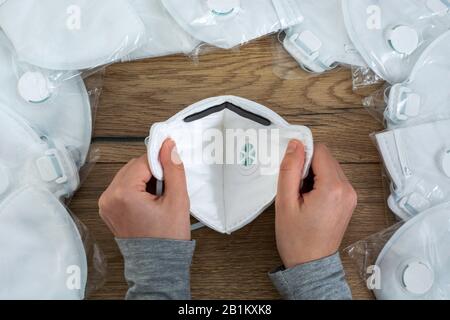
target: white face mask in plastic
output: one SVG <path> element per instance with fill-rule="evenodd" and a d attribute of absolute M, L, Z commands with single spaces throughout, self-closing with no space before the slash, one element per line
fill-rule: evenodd
<path fill-rule="evenodd" d="M 205 225 L 219 232 L 230 234 L 251 222 L 272 203 L 276 194 L 279 167 L 290 139 L 297 139 L 303 142 L 306 152 L 305 177 L 308 172 L 313 152 L 313 144 L 311 132 L 307 127 L 290 125 L 278 115 L 269 109 L 252 101 L 232 96 L 222 96 L 208 99 L 197 103 L 180 112 L 166 122 L 152 125 L 148 142 L 148 157 L 153 176 L 159 180 L 163 180 L 163 171 L 158 158 L 162 144 L 168 137 L 175 141 L 180 157 L 184 164 L 186 172 L 188 192 L 190 197 L 192 215 Z"/>
<path fill-rule="evenodd" d="M 379 300 L 427 300 L 450 299 L 450 275 L 448 271 L 450 267 L 450 204 L 446 204 L 429 210 L 409 221 L 396 232 L 386 245 L 378 257 L 376 265 L 379 269 L 380 283 L 380 288 L 373 291 Z"/>
<path fill-rule="evenodd" d="M 366 66 L 365 62 L 353 46 L 350 39 L 347 34 L 341 12 L 341 0 L 303 0 L 298 3 L 304 18 L 303 22 L 286 30 L 286 36 L 283 42 L 285 48 L 296 60 L 302 67 L 313 72 L 320 73 L 334 68 L 340 64 L 347 65 Z"/>
<path fill-rule="evenodd" d="M 55 299 L 60 300 L 75 300 L 84 298 L 87 276 L 87 264 L 84 246 L 77 228 L 64 206 L 48 190 L 32 187 L 23 187 L 12 194 L 7 199 L 0 202 L 0 248 L 2 248 L 0 266 L 0 299 L 39 300 Z"/>
<path fill-rule="evenodd" d="M 450 18 L 448 0 L 342 0 L 344 19 L 348 34 L 354 45 L 366 62 L 380 77 L 393 84 L 405 82 L 420 55 L 431 42 L 450 28 Z"/>
<path fill-rule="evenodd" d="M 8 42 L 4 35 L 0 33 L 0 85 L 2 89 L 0 93 L 0 102 L 27 120 L 30 125 L 40 134 L 54 139 L 58 139 L 72 152 L 76 163 L 80 167 L 85 163 L 91 142 L 92 126 L 90 100 L 83 81 L 80 76 L 64 82 L 56 88 L 52 88 L 51 84 L 46 76 L 39 71 L 33 71 L 24 72 L 19 78 L 14 67 L 16 59 Z"/>
<path fill-rule="evenodd" d="M 163 5 L 177 22 L 184 29 L 195 38 L 209 44 L 220 48 L 229 49 L 266 35 L 289 27 L 299 23 L 303 20 L 298 4 L 299 0 L 230 0 L 226 1 L 220 0 L 162 0 Z"/>
<path fill-rule="evenodd" d="M 450 134 L 450 121 L 446 120 L 388 131 L 376 135 L 377 144 L 392 182 L 392 193 L 388 200 L 388 204 L 392 211 L 401 218 L 405 220 L 434 206 L 448 201 L 450 194 L 450 146 L 447 141 Z"/>
<path fill-rule="evenodd" d="M 450 31 L 447 32 L 434 41 L 422 54 L 408 79 L 405 83 L 394 85 L 390 90 L 387 108 L 385 112 L 385 118 L 389 128 L 402 127 L 408 126 L 450 118 L 450 92 L 449 88 L 450 80 Z"/>
<path fill-rule="evenodd" d="M 69 153 L 63 145 L 57 140 L 51 140 L 44 138 L 39 135 L 20 117 L 8 109 L 10 108 L 0 104 L 0 203 L 10 194 L 21 187 L 30 185 L 37 186 L 48 189 L 57 197 L 64 197 L 69 196 L 79 187 L 79 178 L 77 168 Z"/>
<path fill-rule="evenodd" d="M 182 53 L 186 54 L 190 54 L 201 42 L 193 38 L 177 24 L 165 9 L 160 0 L 128 0 L 132 6 L 139 15 L 146 27 L 146 39 L 141 47 L 123 59 L 125 61 L 140 59 L 163 56 Z"/>
<path fill-rule="evenodd" d="M 21 60 L 39 67 L 54 70 L 78 70 L 92 68 L 119 60 L 137 48 L 145 34 L 145 26 L 135 11 L 127 0 L 23 0 L 19 1 L 8 0 L 0 6 L 0 26 L 12 42 Z"/>

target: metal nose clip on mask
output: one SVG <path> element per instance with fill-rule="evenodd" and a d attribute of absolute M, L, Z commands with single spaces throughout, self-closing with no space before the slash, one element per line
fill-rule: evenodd
<path fill-rule="evenodd" d="M 269 34 L 292 26 L 301 22 L 303 18 L 298 6 L 299 0 L 231 0 L 227 1 L 215 0 L 161 0 L 164 6 L 170 14 L 181 27 L 193 37 L 201 41 L 214 46 L 225 49 L 229 49 Z"/>
<path fill-rule="evenodd" d="M 47 77 L 40 72 L 26 72 L 17 77 L 17 71 L 14 67 L 17 59 L 9 42 L 1 31 L 0 34 L 0 78 L 0 84 L 2 88 L 0 92 L 0 102 L 22 117 L 41 135 L 47 136 L 51 139 L 59 139 L 67 148 L 71 150 L 78 168 L 85 164 L 91 142 L 92 126 L 92 121 L 90 99 L 83 81 L 80 76 L 75 77 L 69 81 L 65 81 L 58 87 L 52 89 Z"/>
<path fill-rule="evenodd" d="M 388 128 L 394 128 L 403 127 L 441 120 L 450 118 L 450 92 L 449 88 L 450 78 L 450 31 L 448 31 L 438 38 L 426 49 L 418 60 L 411 74 L 406 82 L 392 86 L 389 93 L 388 104 L 385 113 L 385 117 Z"/>
<path fill-rule="evenodd" d="M 365 62 L 356 50 L 347 34 L 342 15 L 341 0 L 329 0 L 325 1 L 309 0 L 301 0 L 298 4 L 303 15 L 304 19 L 301 23 L 286 30 L 285 29 L 286 36 L 283 42 L 283 46 L 289 53 L 303 68 L 316 73 L 321 73 L 332 69 L 341 64 L 346 65 L 366 66 Z"/>
<path fill-rule="evenodd" d="M 449 29 L 450 25 L 450 15 L 448 11 L 448 2 L 444 0 L 398 0 L 394 1 L 386 0 L 343 0 L 342 3 L 344 19 L 348 34 L 354 45 L 370 68 L 381 77 L 392 84 L 404 82 L 410 74 L 419 57 L 431 42 Z"/>
<path fill-rule="evenodd" d="M 376 262 L 379 272 L 381 287 L 373 291 L 378 300 L 414 300 L 425 299 L 430 300 L 441 299 L 446 300 L 450 299 L 450 277 L 448 273 L 450 266 L 449 252 L 450 248 L 450 204 L 447 203 L 424 212 L 405 223 L 391 238 L 380 253 Z"/>
<path fill-rule="evenodd" d="M 145 34 L 145 27 L 140 18 L 127 0 L 57 0 L 23 0 L 17 1 L 6 0 L 0 7 L 0 26 L 12 42 L 20 60 L 44 69 L 57 70 L 77 70 L 90 69 L 117 61 L 132 52 L 140 46 Z"/>
<path fill-rule="evenodd" d="M 276 195 L 279 167 L 290 139 L 301 140 L 305 146 L 306 156 L 304 175 L 308 172 L 313 152 L 313 139 L 309 129 L 302 126 L 290 125 L 278 115 L 269 109 L 255 102 L 232 96 L 224 96 L 207 99 L 190 106 L 165 122 L 153 124 L 147 144 L 149 163 L 154 177 L 161 181 L 164 177 L 162 167 L 159 161 L 159 155 L 162 144 L 168 138 L 173 139 L 185 167 L 192 215 L 205 225 L 221 233 L 230 234 L 251 222 L 272 203 Z"/>

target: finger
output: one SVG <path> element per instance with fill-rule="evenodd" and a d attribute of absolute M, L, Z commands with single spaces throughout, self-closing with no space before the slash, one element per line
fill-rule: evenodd
<path fill-rule="evenodd" d="M 134 159 L 128 163 L 123 173 L 124 175 L 124 179 L 127 179 L 128 182 L 139 186 L 145 189 L 147 184 L 151 180 L 152 174 L 149 166 L 148 159 L 146 153 L 140 157 Z"/>
<path fill-rule="evenodd" d="M 172 196 L 182 196 L 187 195 L 187 190 L 186 177 L 184 167 L 176 148 L 175 142 L 171 139 L 167 139 L 164 143 L 161 149 L 160 154 L 160 161 L 162 165 L 164 173 L 165 191 L 165 196 L 171 197 Z"/>
<path fill-rule="evenodd" d="M 338 164 L 327 147 L 322 144 L 316 144 L 315 149 L 312 161 L 312 167 L 315 177 L 315 188 L 322 185 L 327 185 L 333 182 L 340 181 L 341 179 L 338 172 L 337 168 Z"/>
<path fill-rule="evenodd" d="M 343 170 L 342 166 L 336 161 L 337 162 L 336 167 L 336 169 L 341 180 L 345 182 L 349 182 L 349 181 Z"/>
<path fill-rule="evenodd" d="M 298 201 L 300 195 L 299 191 L 302 179 L 305 160 L 305 151 L 304 146 L 299 140 L 291 140 L 288 145 L 285 156 L 281 164 L 278 183 L 277 200 L 283 203 L 287 201 Z"/>

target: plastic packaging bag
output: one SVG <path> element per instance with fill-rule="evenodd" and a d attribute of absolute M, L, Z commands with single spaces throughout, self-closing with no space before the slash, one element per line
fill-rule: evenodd
<path fill-rule="evenodd" d="M 369 67 L 380 77 L 392 84 L 404 82 L 416 63 L 418 58 L 431 42 L 449 29 L 450 25 L 450 7 L 447 1 L 435 0 L 426 1 L 422 0 L 342 0 L 344 19 L 348 34 L 354 45 Z"/>
<path fill-rule="evenodd" d="M 246 0 L 232 0 L 228 1 L 214 0 L 160 0 L 170 15 L 186 33 L 203 44 L 194 52 L 198 55 L 211 48 L 232 49 L 238 47 L 258 38 L 277 32 L 300 22 L 302 18 L 297 0 L 262 0 L 258 1 Z"/>
<path fill-rule="evenodd" d="M 143 22 L 128 0 L 98 0 L 94 1 L 84 0 L 23 0 L 19 1 L 7 0 L 0 5 L 0 25 L 17 54 L 16 65 L 17 70 L 32 72 L 39 72 L 45 75 L 47 79 L 55 84 L 59 84 L 66 80 L 79 76 L 85 73 L 90 74 L 97 68 L 118 61 L 141 46 L 145 39 L 146 29 Z"/>
<path fill-rule="evenodd" d="M 387 128 L 397 128 L 417 125 L 429 122 L 450 119 L 450 93 L 448 89 L 448 83 L 450 83 L 450 63 L 448 58 L 450 55 L 450 31 L 447 31 L 428 46 L 419 58 L 407 80 L 403 83 L 393 85 L 387 87 L 364 100 L 364 104 L 373 115 L 374 113 L 379 120 L 380 116 L 385 119 Z"/>
<path fill-rule="evenodd" d="M 352 79 L 353 91 L 358 91 L 364 88 L 381 84 L 385 81 L 380 77 L 368 67 L 352 66 L 351 70 L 352 72 Z"/>
<path fill-rule="evenodd" d="M 349 66 L 353 65 L 362 66 L 366 66 L 365 62 L 353 46 L 350 39 L 347 34 L 343 19 L 340 0 L 316 1 L 318 0 L 305 0 L 297 2 L 302 14 L 302 20 L 299 24 L 292 26 L 284 31 L 284 35 L 279 37 L 281 44 L 275 47 L 275 51 L 279 51 L 281 47 L 289 53 L 302 69 L 309 72 L 319 74 L 332 70 L 339 66 Z"/>
<path fill-rule="evenodd" d="M 79 76 L 51 90 L 46 98 L 33 101 L 24 99 L 10 62 L 15 58 L 12 49 L 0 38 L 0 64 L 4 63 L 0 77 L 2 88 L 0 95 L 0 130 L 2 134 L 0 146 L 0 247 L 2 252 L 0 297 L 4 299 L 81 299 L 101 285 L 105 275 L 106 263 L 100 250 L 87 230 L 69 211 L 64 204 L 70 199 L 96 161 L 96 151 L 90 152 L 92 128 L 102 84 L 102 74 L 98 73 L 84 80 Z M 36 88 L 38 94 L 42 93 L 37 76 L 30 92 L 32 97 Z"/>
<path fill-rule="evenodd" d="M 388 199 L 389 208 L 401 219 L 406 220 L 432 207 L 450 200 L 450 161 L 447 141 L 450 134 L 450 119 L 409 127 L 390 130 L 373 135 L 374 140 L 378 148 L 384 164 L 391 181 L 391 194 Z"/>
<path fill-rule="evenodd" d="M 450 211 L 450 204 L 446 203 L 426 211 L 404 223 L 399 223 L 366 239 L 349 246 L 345 251 L 357 264 L 361 278 L 366 281 L 368 289 L 373 290 L 377 299 L 386 300 L 406 299 L 410 300 L 427 299 L 450 299 L 450 278 L 448 271 L 450 260 L 449 251 L 450 235 L 449 231 Z"/>
<path fill-rule="evenodd" d="M 141 59 L 178 54 L 184 54 L 189 56 L 196 55 L 196 51 L 202 43 L 193 37 L 182 28 L 172 17 L 166 10 L 161 0 L 129 0 L 130 4 L 137 13 L 145 25 L 146 31 L 145 37 L 142 45 L 136 50 L 127 55 L 121 59 L 123 62 Z"/>

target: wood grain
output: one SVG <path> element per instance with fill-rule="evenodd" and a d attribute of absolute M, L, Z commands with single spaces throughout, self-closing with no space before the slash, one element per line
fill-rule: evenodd
<path fill-rule="evenodd" d="M 116 65 L 107 68 L 103 91 L 97 113 L 93 146 L 100 156 L 98 162 L 69 206 L 80 220 L 86 224 L 104 252 L 108 263 L 108 273 L 105 285 L 89 297 L 96 299 L 123 298 L 127 288 L 123 275 L 123 261 L 112 235 L 98 216 L 97 201 L 120 167 L 132 158 L 145 153 L 144 140 L 152 123 L 165 120 L 188 105 L 208 97 L 220 95 L 236 95 L 251 99 L 268 106 L 294 124 L 302 124 L 311 127 L 316 141 L 326 143 L 340 162 L 359 195 L 359 204 L 343 242 L 343 248 L 387 227 L 393 222 L 386 210 L 379 156 L 368 135 L 383 128 L 361 106 L 362 96 L 352 92 L 351 75 L 349 70 L 342 69 L 320 76 L 305 74 L 280 50 L 274 39 L 266 38 L 248 45 L 237 51 L 217 51 L 201 56 L 197 64 L 184 56 L 174 56 Z M 280 264 L 276 248 L 274 230 L 274 210 L 272 206 L 254 222 L 230 236 L 224 236 L 206 228 L 194 232 L 193 236 L 198 243 L 192 270 L 192 287 L 193 297 L 199 299 L 279 299 L 278 295 L 267 278 L 267 272 Z M 373 298 L 360 279 L 355 264 L 343 255 L 344 264 L 355 299 Z"/>

